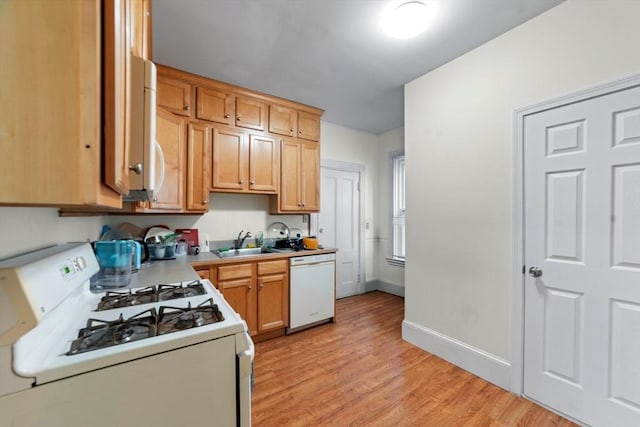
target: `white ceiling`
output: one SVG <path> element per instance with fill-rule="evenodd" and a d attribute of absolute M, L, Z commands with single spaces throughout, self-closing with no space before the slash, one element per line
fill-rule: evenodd
<path fill-rule="evenodd" d="M 389 1 L 380 0 L 153 0 L 153 61 L 162 64 L 325 109 L 324 121 L 377 134 L 403 125 L 403 85 L 564 1 L 562 0 L 432 0 L 439 12 L 433 24 L 425 33 L 412 40 L 391 39 L 379 30 L 379 13 Z"/>

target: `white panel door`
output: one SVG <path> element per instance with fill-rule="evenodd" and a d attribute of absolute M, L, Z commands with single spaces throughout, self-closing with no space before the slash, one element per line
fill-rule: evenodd
<path fill-rule="evenodd" d="M 336 298 L 342 298 L 364 292 L 360 277 L 360 238 L 359 219 L 360 209 L 359 180 L 360 174 L 356 172 L 332 169 L 323 167 L 321 171 L 321 187 L 320 210 L 318 217 L 318 233 L 319 243 L 326 247 L 334 247 L 339 249 L 336 255 Z"/>
<path fill-rule="evenodd" d="M 527 273 L 525 287 L 524 393 L 529 397 L 576 419 L 594 426 L 623 426 L 640 425 L 640 87 L 629 89 L 555 108 L 527 116 L 524 123 L 525 177 L 525 257 Z M 541 274 L 537 277 L 528 269 L 539 267 Z"/>

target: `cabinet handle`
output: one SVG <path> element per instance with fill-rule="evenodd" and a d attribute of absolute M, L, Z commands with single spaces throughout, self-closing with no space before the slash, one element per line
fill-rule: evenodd
<path fill-rule="evenodd" d="M 292 129 L 291 127 L 290 132 L 293 133 L 294 131 L 293 127 Z"/>
<path fill-rule="evenodd" d="M 228 113 L 224 115 L 224 118 L 229 118 L 230 116 Z"/>
<path fill-rule="evenodd" d="M 252 286 L 250 285 L 246 288 L 249 290 L 253 289 L 252 288 Z"/>
<path fill-rule="evenodd" d="M 303 134 L 303 130 L 299 130 L 299 134 Z"/>
<path fill-rule="evenodd" d="M 259 286 L 259 287 L 261 290 L 264 286 L 265 285 L 261 283 Z"/>
<path fill-rule="evenodd" d="M 242 120 L 241 119 L 241 117 L 239 116 L 235 119 L 238 121 Z"/>
<path fill-rule="evenodd" d="M 190 106 L 189 105 L 185 105 L 184 110 L 189 111 L 190 110 Z"/>
<path fill-rule="evenodd" d="M 141 163 L 138 163 L 134 165 L 129 165 L 129 169 L 138 175 L 142 174 L 143 170 L 143 167 Z"/>
<path fill-rule="evenodd" d="M 304 202 L 300 205 L 303 207 L 305 207 L 305 203 Z"/>
<path fill-rule="evenodd" d="M 244 182 L 243 178 L 242 180 L 241 178 L 239 181 L 239 184 L 243 184 Z"/>
<path fill-rule="evenodd" d="M 208 200 L 203 200 L 202 204 L 203 203 L 204 204 L 208 204 Z"/>
<path fill-rule="evenodd" d="M 253 181 L 252 179 L 250 182 L 251 185 L 254 185 L 255 183 L 254 179 Z"/>

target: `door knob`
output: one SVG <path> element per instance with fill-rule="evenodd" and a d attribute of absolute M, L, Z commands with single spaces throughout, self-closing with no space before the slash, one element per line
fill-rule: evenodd
<path fill-rule="evenodd" d="M 539 267 L 532 266 L 531 268 L 530 266 L 529 272 L 530 276 L 536 278 L 534 277 L 538 277 L 542 276 L 543 273 L 541 268 Z"/>

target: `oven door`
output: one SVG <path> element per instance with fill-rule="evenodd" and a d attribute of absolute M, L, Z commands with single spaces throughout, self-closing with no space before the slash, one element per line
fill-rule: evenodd
<path fill-rule="evenodd" d="M 0 397 L 0 426 L 10 425 L 39 426 L 84 426 L 101 427 L 124 426 L 199 426 L 212 425 L 224 427 L 238 426 L 236 356 L 236 335 L 229 335 L 221 338 L 161 353 L 37 386 L 23 391 Z"/>
<path fill-rule="evenodd" d="M 255 348 L 251 339 L 249 338 L 248 333 L 244 333 L 244 338 L 239 333 L 237 339 L 244 341 L 246 336 L 246 344 L 249 348 L 237 354 L 238 372 L 237 380 L 238 400 L 238 412 L 239 425 L 242 427 L 251 427 L 251 395 L 253 388 L 254 375 L 253 370 L 253 365 L 255 353 Z"/>

